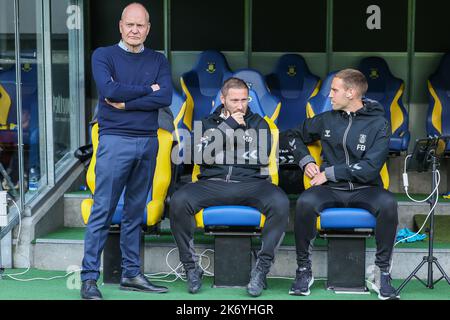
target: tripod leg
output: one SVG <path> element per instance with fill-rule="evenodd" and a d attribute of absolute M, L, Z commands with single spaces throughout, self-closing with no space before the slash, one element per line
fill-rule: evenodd
<path fill-rule="evenodd" d="M 442 274 L 443 276 L 446 280 L 449 285 L 450 285 L 450 277 L 446 274 L 444 270 L 441 266 L 437 260 L 436 258 L 433 262 L 434 262 Z"/>
<path fill-rule="evenodd" d="M 415 275 L 420 269 L 427 261 L 425 258 L 414 270 L 404 281 L 399 287 L 396 291 L 397 296 L 404 287 Z"/>

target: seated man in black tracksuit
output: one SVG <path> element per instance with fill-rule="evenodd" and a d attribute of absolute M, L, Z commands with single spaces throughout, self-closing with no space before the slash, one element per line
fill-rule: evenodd
<path fill-rule="evenodd" d="M 248 88 L 245 82 L 236 78 L 229 78 L 224 84 L 221 90 L 221 99 L 222 105 L 218 106 L 214 113 L 201 120 L 201 135 L 193 137 L 191 156 L 200 167 L 200 174 L 197 182 L 185 185 L 173 194 L 170 203 L 170 217 L 171 229 L 178 247 L 180 260 L 186 270 L 188 289 L 191 294 L 199 291 L 203 272 L 199 266 L 193 243 L 193 216 L 203 208 L 222 205 L 240 205 L 253 207 L 264 213 L 266 217 L 265 225 L 262 231 L 262 245 L 247 288 L 248 293 L 253 296 L 259 296 L 265 287 L 265 281 L 274 257 L 274 252 L 281 239 L 287 225 L 289 209 L 289 201 L 285 193 L 270 181 L 267 165 L 271 147 L 271 135 L 268 123 L 259 115 L 248 109 Z M 194 125 L 194 133 L 200 121 Z"/>
<path fill-rule="evenodd" d="M 295 295 L 310 295 L 309 288 L 314 281 L 311 270 L 310 247 L 316 235 L 316 218 L 323 209 L 331 207 L 359 207 L 367 210 L 376 217 L 376 239 L 377 249 L 375 263 L 376 277 L 373 289 L 378 292 L 379 299 L 397 299 L 394 288 L 390 284 L 389 270 L 398 221 L 397 203 L 393 195 L 382 187 L 380 171 L 388 156 L 388 145 L 390 133 L 390 127 L 384 115 L 384 109 L 378 102 L 363 98 L 368 86 L 366 79 L 360 71 L 347 69 L 336 74 L 331 86 L 330 96 L 333 107 L 332 111 L 322 113 L 305 120 L 302 124 L 286 133 L 287 138 L 296 140 L 292 151 L 297 162 L 311 180 L 312 187 L 302 193 L 297 201 L 295 221 L 295 233 L 298 268 L 296 272 L 296 279 L 288 293 Z M 319 168 L 305 145 L 319 140 L 321 142 L 323 163 Z"/>

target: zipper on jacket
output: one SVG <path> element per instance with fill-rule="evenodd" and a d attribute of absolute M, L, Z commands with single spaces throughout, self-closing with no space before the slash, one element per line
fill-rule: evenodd
<path fill-rule="evenodd" d="M 349 166 L 350 165 L 349 160 L 349 155 L 346 144 L 348 133 L 352 124 L 352 116 L 353 115 L 349 114 L 349 123 L 344 133 L 343 140 L 343 146 L 346 160 L 346 164 Z M 353 190 L 354 188 L 353 184 L 349 181 L 350 190 Z"/>
<path fill-rule="evenodd" d="M 230 166 L 229 165 L 228 172 L 228 173 L 226 177 L 226 182 L 229 182 L 230 180 L 230 179 L 232 172 L 232 168 L 234 167 Z"/>

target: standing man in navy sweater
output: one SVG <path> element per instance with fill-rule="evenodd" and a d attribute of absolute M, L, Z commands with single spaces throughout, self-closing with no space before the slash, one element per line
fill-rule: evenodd
<path fill-rule="evenodd" d="M 150 30 L 149 14 L 142 4 L 132 3 L 123 10 L 119 26 L 122 39 L 119 44 L 96 49 L 92 57 L 92 69 L 99 95 L 98 121 L 99 125 L 99 145 L 97 153 L 96 173 L 96 188 L 94 196 L 94 203 L 87 227 L 81 277 L 82 282 L 81 295 L 83 299 L 102 299 L 102 295 L 97 286 L 96 282 L 99 276 L 100 259 L 105 243 L 112 218 L 122 191 L 126 188 L 120 239 L 122 258 L 122 275 L 119 289 L 160 293 L 169 291 L 164 287 L 151 284 L 140 271 L 141 267 L 139 242 L 141 229 L 142 217 L 153 178 L 158 148 L 157 134 L 158 124 L 158 109 L 171 105 L 172 89 L 171 74 L 168 62 L 164 55 L 147 48 L 143 44 Z"/>

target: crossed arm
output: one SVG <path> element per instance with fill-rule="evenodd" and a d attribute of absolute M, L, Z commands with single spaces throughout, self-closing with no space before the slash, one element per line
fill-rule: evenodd
<path fill-rule="evenodd" d="M 166 107 L 171 104 L 173 87 L 172 87 L 170 67 L 166 59 L 163 59 L 159 67 L 157 78 L 154 84 L 148 86 L 142 85 L 130 85 L 121 83 L 114 80 L 111 73 L 107 58 L 96 51 L 93 55 L 92 64 L 94 79 L 101 95 L 105 97 L 105 102 L 117 109 L 124 110 L 130 110 L 151 111 L 162 107 Z"/>

